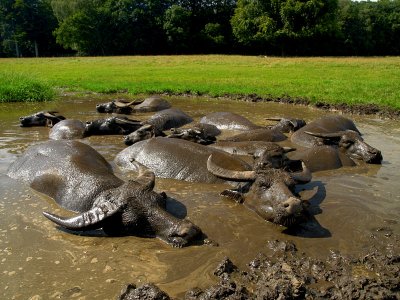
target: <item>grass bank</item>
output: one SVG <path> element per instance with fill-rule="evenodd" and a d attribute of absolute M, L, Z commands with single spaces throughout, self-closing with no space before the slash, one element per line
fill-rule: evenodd
<path fill-rule="evenodd" d="M 0 68 L 0 102 L 14 102 L 25 101 L 29 102 L 40 101 L 44 101 L 53 99 L 55 95 L 54 89 L 48 84 L 41 80 L 34 77 L 34 76 L 22 73 L 16 73 L 12 71 L 4 71 Z"/>
<path fill-rule="evenodd" d="M 133 94 L 162 93 L 162 92 L 179 93 L 208 94 L 213 96 L 230 95 L 256 95 L 268 98 L 286 97 L 304 99 L 312 103 L 363 105 L 373 104 L 382 107 L 389 107 L 400 111 L 400 57 L 348 58 L 287 58 L 243 56 L 208 55 L 206 56 L 141 56 L 119 57 L 89 57 L 14 59 L 0 59 L 0 71 L 5 72 L 28 73 L 56 87 L 72 91 L 90 91 L 106 93 L 126 91 Z M 0 81 L 0 89 L 5 84 Z"/>

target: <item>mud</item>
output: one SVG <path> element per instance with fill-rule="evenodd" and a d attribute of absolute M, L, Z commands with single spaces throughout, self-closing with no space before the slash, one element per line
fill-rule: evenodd
<path fill-rule="evenodd" d="M 383 252 L 374 246 L 366 252 L 356 257 L 343 255 L 333 250 L 324 260 L 312 258 L 299 250 L 293 241 L 269 241 L 262 252 L 247 264 L 246 268 L 240 269 L 226 256 L 214 270 L 216 284 L 204 289 L 195 287 L 187 291 L 183 298 L 187 300 L 207 300 L 228 299 L 233 300 L 256 299 L 365 299 L 399 299 L 400 293 L 400 238 L 384 232 L 386 230 L 378 230 L 376 235 L 372 235 L 371 239 L 387 238 L 379 242 L 384 244 L 386 250 Z M 171 299 L 167 294 L 154 285 L 150 284 L 136 289 L 131 285 L 127 285 L 118 299 L 124 300 L 137 299 Z M 128 294 L 127 290 L 131 290 Z"/>
<path fill-rule="evenodd" d="M 45 103 L 20 103 L 0 104 L 0 299 L 115 299 L 126 284 L 132 282 L 138 289 L 151 282 L 174 299 L 184 299 L 195 286 L 199 297 L 229 274 L 229 284 L 220 289 L 221 293 L 247 293 L 249 297 L 257 297 L 255 291 L 263 285 L 258 277 L 251 278 L 243 273 L 270 279 L 276 274 L 275 282 L 286 273 L 268 273 L 267 263 L 277 268 L 284 263 L 292 265 L 292 277 L 302 279 L 308 274 L 318 281 L 300 285 L 307 290 L 315 289 L 317 294 L 298 294 L 316 298 L 325 290 L 334 295 L 333 290 L 317 274 L 333 274 L 339 287 L 342 277 L 345 283 L 350 274 L 357 280 L 363 276 L 372 284 L 376 281 L 380 290 L 379 280 L 397 280 L 390 268 L 398 266 L 396 258 L 389 259 L 391 243 L 399 243 L 396 237 L 400 232 L 400 196 L 397 189 L 400 178 L 400 125 L 398 121 L 370 115 L 345 115 L 353 119 L 369 144 L 381 150 L 384 158 L 382 165 L 361 164 L 354 167 L 314 173 L 312 183 L 298 186 L 296 190 L 302 198 L 310 201 L 313 219 L 292 231 L 266 222 L 242 205 L 228 201 L 218 194 L 228 186 L 217 184 L 197 184 L 157 178 L 155 191 L 166 192 L 170 198 L 166 208 L 180 218 L 186 217 L 201 228 L 219 247 L 197 245 L 175 250 L 157 239 L 142 238 L 130 236 L 111 238 L 97 231 L 84 234 L 73 234 L 59 229 L 41 215 L 43 210 L 63 215 L 69 215 L 49 199 L 5 175 L 8 166 L 30 146 L 48 140 L 49 128 L 19 128 L 19 116 L 43 110 L 56 110 L 68 118 L 86 121 L 105 117 L 96 112 L 94 105 L 126 95 L 87 95 L 64 97 L 57 101 Z M 267 102 L 235 101 L 234 100 L 193 97 L 166 97 L 171 104 L 187 113 L 196 121 L 210 112 L 229 111 L 241 114 L 258 125 L 272 125 L 264 118 L 291 116 L 309 121 L 334 112 L 307 106 Z M 116 154 L 126 147 L 121 136 L 94 136 L 81 140 L 93 147 L 112 162 Z M 298 251 L 273 251 L 270 242 L 277 241 L 293 241 Z M 301 261 L 321 262 L 323 273 L 310 273 L 309 269 L 297 272 Z M 331 263 L 334 253 L 341 256 L 339 272 Z M 148 119 L 153 113 L 140 113 L 130 117 L 142 120 Z M 258 253 L 262 253 L 260 268 L 251 267 L 249 263 L 259 258 Z M 116 174 L 125 180 L 134 177 L 116 170 Z M 223 263 L 215 276 L 214 271 L 227 256 L 232 263 Z M 359 263 L 368 253 L 364 264 Z M 289 146 L 285 140 L 282 146 Z"/>
<path fill-rule="evenodd" d="M 392 237 L 391 242 L 387 244 L 387 252 L 383 253 L 375 248 L 357 257 L 346 256 L 334 251 L 324 260 L 314 259 L 299 251 L 294 243 L 289 241 L 269 241 L 265 252 L 261 253 L 249 263 L 247 270 L 240 270 L 226 257 L 213 273 L 219 278 L 219 283 L 203 290 L 196 288 L 187 292 L 185 296 L 187 300 L 204 299 L 397 299 L 400 295 L 400 280 L 398 276 L 400 270 L 399 237 Z"/>
<path fill-rule="evenodd" d="M 238 100 L 250 102 L 271 102 L 285 104 L 301 105 L 316 108 L 327 111 L 335 111 L 343 113 L 361 115 L 374 115 L 385 118 L 396 119 L 400 119 L 400 110 L 389 107 L 372 104 L 349 104 L 343 103 L 331 104 L 323 102 L 313 102 L 306 98 L 286 96 L 279 97 L 265 96 L 260 96 L 256 94 L 244 95 L 235 95 L 229 94 L 219 98 Z M 200 95 L 198 94 L 194 95 L 190 93 L 182 94 L 177 94 L 165 93 L 165 95 L 172 96 L 178 96 L 195 97 L 199 96 L 212 97 L 208 95 Z"/>

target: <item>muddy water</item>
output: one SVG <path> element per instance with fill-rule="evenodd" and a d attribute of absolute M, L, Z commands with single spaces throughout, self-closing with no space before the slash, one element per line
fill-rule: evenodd
<path fill-rule="evenodd" d="M 65 213 L 49 199 L 5 176 L 9 164 L 30 145 L 48 140 L 48 128 L 19 128 L 18 117 L 43 109 L 60 111 L 65 117 L 86 120 L 102 117 L 94 111 L 95 104 L 107 100 L 105 96 L 88 95 L 83 97 L 66 97 L 58 102 L 39 104 L 4 104 L 0 106 L 0 299 L 114 299 L 126 282 L 136 283 L 153 282 L 172 296 L 181 298 L 186 290 L 196 286 L 204 288 L 217 281 L 212 272 L 224 256 L 229 256 L 235 264 L 242 268 L 264 248 L 267 241 L 272 239 L 293 240 L 300 250 L 315 257 L 324 257 L 331 251 L 340 251 L 345 254 L 355 254 L 374 243 L 376 231 L 385 231 L 389 243 L 391 232 L 400 233 L 399 219 L 400 215 L 400 125 L 399 121 L 383 120 L 372 117 L 352 116 L 368 143 L 380 149 L 385 157 L 382 166 L 362 165 L 356 167 L 324 172 L 315 173 L 312 183 L 297 187 L 303 198 L 311 199 L 315 219 L 296 232 L 287 232 L 281 227 L 265 222 L 244 207 L 220 198 L 218 194 L 225 185 L 192 184 L 171 180 L 157 180 L 156 190 L 165 191 L 177 201 L 168 202 L 168 209 L 182 217 L 186 216 L 203 229 L 211 239 L 217 241 L 220 246 L 193 246 L 181 249 L 175 249 L 158 240 L 133 237 L 105 237 L 98 233 L 87 235 L 75 235 L 58 229 L 40 214 L 44 209 L 61 214 Z M 327 113 L 305 107 L 266 103 L 248 103 L 222 100 L 194 98 L 170 98 L 173 106 L 181 108 L 197 120 L 204 114 L 215 111 L 230 111 L 242 114 L 257 124 L 266 124 L 264 117 L 289 115 L 309 121 Z M 91 137 L 84 140 L 111 161 L 116 154 L 124 148 L 121 136 Z M 145 119 L 149 114 L 134 116 L 139 119 Z"/>

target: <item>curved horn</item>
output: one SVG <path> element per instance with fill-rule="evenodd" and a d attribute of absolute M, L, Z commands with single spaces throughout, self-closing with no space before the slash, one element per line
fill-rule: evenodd
<path fill-rule="evenodd" d="M 296 150 L 296 148 L 288 147 L 282 147 L 284 152 L 284 153 L 288 153 Z"/>
<path fill-rule="evenodd" d="M 168 138 L 175 138 L 184 136 L 184 133 L 182 132 L 179 133 L 173 132 L 171 134 L 166 136 Z"/>
<path fill-rule="evenodd" d="M 311 181 L 312 177 L 312 175 L 310 171 L 302 161 L 302 172 L 290 173 L 291 176 L 296 182 L 301 183 L 307 183 Z"/>
<path fill-rule="evenodd" d="M 150 124 L 145 124 L 143 125 L 138 129 L 143 130 L 149 130 L 153 129 L 154 126 Z"/>
<path fill-rule="evenodd" d="M 90 210 L 74 217 L 68 218 L 64 218 L 47 212 L 43 212 L 43 215 L 50 220 L 58 225 L 71 230 L 85 230 L 96 229 L 102 227 L 102 221 L 118 212 L 121 206 L 111 202 L 107 201 L 99 204 Z"/>
<path fill-rule="evenodd" d="M 275 121 L 279 122 L 283 119 L 282 118 L 276 117 L 273 117 L 269 118 L 265 118 L 265 120 Z"/>
<path fill-rule="evenodd" d="M 332 133 L 322 133 L 316 132 L 304 131 L 304 133 L 305 133 L 312 136 L 316 137 L 325 138 L 337 138 L 342 136 L 345 132 L 346 131 L 340 131 Z"/>
<path fill-rule="evenodd" d="M 212 157 L 213 155 L 211 154 L 208 159 L 207 162 L 207 168 L 209 172 L 218 177 L 219 177 L 230 180 L 245 181 L 250 181 L 254 180 L 256 176 L 256 172 L 254 171 L 239 171 L 229 170 L 218 166 L 212 161 Z"/>
<path fill-rule="evenodd" d="M 119 118 L 114 119 L 119 123 L 130 124 L 140 124 L 141 122 L 141 121 L 129 119 Z"/>
<path fill-rule="evenodd" d="M 136 100 L 129 102 L 124 102 L 119 100 L 115 100 L 114 103 L 117 107 L 121 108 L 128 107 L 128 106 L 140 104 L 142 102 L 137 103 L 137 100 Z"/>
<path fill-rule="evenodd" d="M 44 112 L 43 115 L 50 118 L 55 118 L 57 117 L 53 114 L 58 112 Z"/>

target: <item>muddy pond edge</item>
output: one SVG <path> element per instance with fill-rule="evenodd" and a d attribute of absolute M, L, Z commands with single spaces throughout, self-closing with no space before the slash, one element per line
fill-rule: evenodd
<path fill-rule="evenodd" d="M 313 102 L 306 98 L 294 97 L 287 95 L 279 97 L 269 96 L 262 96 L 255 94 L 244 95 L 236 94 L 226 94 L 222 96 L 215 96 L 207 94 L 188 92 L 190 93 L 176 93 L 164 92 L 159 95 L 173 96 L 194 97 L 200 96 L 201 97 L 206 97 L 214 99 L 223 99 L 257 103 L 258 102 L 270 102 L 286 104 L 301 105 L 328 111 L 334 111 L 356 115 L 375 115 L 382 118 L 395 119 L 400 119 L 400 111 L 386 106 L 381 106 L 374 104 L 354 104 L 354 105 L 343 103 L 330 103 L 321 101 Z"/>
<path fill-rule="evenodd" d="M 101 93 L 89 91 L 82 91 L 78 92 L 70 91 L 64 91 L 54 98 L 60 100 L 65 96 L 98 95 L 129 95 L 129 98 L 136 98 L 139 96 L 150 96 L 157 95 L 171 97 L 188 97 L 186 98 L 200 97 L 233 101 L 253 102 L 254 103 L 262 102 L 267 103 L 267 102 L 305 106 L 308 107 L 328 111 L 344 113 L 355 115 L 373 115 L 383 119 L 389 119 L 396 120 L 400 119 L 400 110 L 386 106 L 381 106 L 374 104 L 358 104 L 336 103 L 330 103 L 322 101 L 313 102 L 307 98 L 297 97 L 292 97 L 288 95 L 277 97 L 271 95 L 269 96 L 263 96 L 256 94 L 233 94 L 215 95 L 193 91 L 188 91 L 180 93 L 167 91 L 153 92 L 142 94 L 129 93 L 127 90 L 118 90 L 108 93 Z"/>

